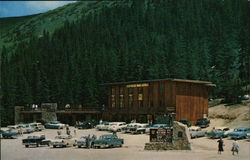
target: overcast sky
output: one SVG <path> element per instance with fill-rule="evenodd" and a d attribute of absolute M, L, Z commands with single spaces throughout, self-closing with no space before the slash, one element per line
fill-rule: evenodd
<path fill-rule="evenodd" d="M 51 10 L 69 3 L 76 2 L 74 1 L 0 1 L 0 17 L 13 17 L 20 16 L 29 15 L 46 12 L 46 11 Z"/>

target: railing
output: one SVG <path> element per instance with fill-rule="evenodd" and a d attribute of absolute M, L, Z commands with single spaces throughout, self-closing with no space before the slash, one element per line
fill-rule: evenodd
<path fill-rule="evenodd" d="M 99 107 L 86 107 L 82 108 L 68 108 L 62 109 L 64 108 L 59 108 L 55 111 L 58 112 L 101 112 L 101 108 Z"/>
<path fill-rule="evenodd" d="M 20 111 L 25 112 L 40 112 L 44 111 L 57 112 L 67 112 L 65 113 L 72 112 L 101 112 L 101 108 L 99 107 L 92 107 L 76 108 L 59 108 L 55 109 L 49 108 L 36 108 L 24 107 L 20 109 L 22 110 Z"/>

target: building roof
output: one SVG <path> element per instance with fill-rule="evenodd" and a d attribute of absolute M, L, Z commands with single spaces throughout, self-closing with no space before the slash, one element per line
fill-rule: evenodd
<path fill-rule="evenodd" d="M 145 83 L 159 81 L 169 81 L 178 82 L 189 83 L 202 84 L 206 86 L 211 86 L 215 87 L 217 85 L 213 84 L 211 83 L 213 82 L 204 81 L 194 80 L 178 79 L 173 79 L 170 78 L 166 79 L 159 79 L 147 80 L 135 81 L 121 82 L 107 83 L 101 84 L 105 86 L 114 85 L 130 84 L 141 83 Z"/>

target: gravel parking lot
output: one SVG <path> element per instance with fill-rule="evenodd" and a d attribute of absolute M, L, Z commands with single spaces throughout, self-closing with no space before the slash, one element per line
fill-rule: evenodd
<path fill-rule="evenodd" d="M 72 147 L 68 148 L 54 148 L 46 146 L 35 148 L 25 148 L 22 144 L 22 139 L 28 136 L 29 134 L 25 134 L 24 136 L 17 139 L 1 139 L 1 160 L 69 160 L 127 160 L 149 160 L 164 159 L 179 160 L 185 158 L 185 160 L 233 160 L 237 159 L 244 160 L 250 160 L 250 140 L 239 140 L 240 150 L 239 155 L 233 156 L 230 150 L 232 144 L 232 140 L 224 139 L 225 145 L 225 151 L 220 155 L 217 154 L 217 140 L 212 140 L 205 137 L 191 140 L 192 150 L 190 151 L 144 151 L 144 144 L 149 141 L 149 136 L 144 134 L 140 135 L 134 135 L 119 133 L 117 133 L 119 137 L 124 138 L 124 144 L 122 148 L 100 149 L 88 149 Z M 97 131 L 94 129 L 89 129 L 87 130 L 77 130 L 77 134 L 76 137 L 78 138 L 83 135 L 96 134 L 98 138 L 101 135 L 109 132 L 103 131 Z M 47 129 L 41 132 L 35 132 L 29 135 L 39 134 L 45 134 L 47 139 L 51 139 L 57 135 L 57 130 Z M 74 128 L 70 127 L 72 135 Z M 66 134 L 65 128 L 61 133 Z"/>

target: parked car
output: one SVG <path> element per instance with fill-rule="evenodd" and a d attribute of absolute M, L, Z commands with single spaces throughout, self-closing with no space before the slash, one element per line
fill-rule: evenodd
<path fill-rule="evenodd" d="M 22 144 L 26 146 L 24 147 L 34 146 L 39 147 L 41 145 L 45 145 L 50 146 L 51 141 L 50 140 L 46 140 L 45 137 L 45 135 L 32 135 L 34 136 L 29 136 L 26 138 L 22 140 Z"/>
<path fill-rule="evenodd" d="M 22 133 L 27 134 L 35 132 L 35 128 L 34 128 L 29 124 L 19 124 L 18 127 L 19 125 L 19 130 L 22 129 Z"/>
<path fill-rule="evenodd" d="M 155 129 L 162 128 L 166 128 L 170 127 L 166 124 L 155 124 L 149 127 L 146 127 L 146 131 L 145 129 L 146 134 L 150 134 L 150 129 Z"/>
<path fill-rule="evenodd" d="M 124 128 L 126 127 L 126 122 L 111 122 L 109 125 L 107 130 L 113 132 L 119 132 Z"/>
<path fill-rule="evenodd" d="M 250 133 L 250 128 L 244 127 L 238 127 L 240 128 L 235 128 L 234 131 L 228 134 L 228 138 L 233 139 L 244 139 L 248 137 L 248 135 L 246 134 Z"/>
<path fill-rule="evenodd" d="M 83 148 L 81 147 L 88 148 L 92 148 L 95 140 L 96 140 L 96 136 L 94 135 L 90 135 L 88 136 L 81 136 L 80 139 L 76 140 L 75 145 L 76 146 L 79 148 Z"/>
<path fill-rule="evenodd" d="M 12 130 L 17 130 L 21 127 L 18 125 L 10 125 L 6 127 L 9 129 Z"/>
<path fill-rule="evenodd" d="M 196 126 L 198 126 L 202 128 L 205 128 L 209 126 L 210 122 L 210 120 L 206 118 L 200 118 L 202 119 L 198 119 L 196 123 Z"/>
<path fill-rule="evenodd" d="M 66 147 L 75 146 L 76 139 L 74 138 L 70 135 L 66 136 L 60 135 L 61 136 L 57 136 L 52 140 L 51 141 L 51 145 L 54 147 L 52 148 L 61 147 Z"/>
<path fill-rule="evenodd" d="M 145 123 L 147 124 L 139 124 L 131 128 L 130 131 L 132 134 L 142 134 L 146 133 L 146 130 L 149 126 L 149 124 Z"/>
<path fill-rule="evenodd" d="M 210 138 L 215 139 L 220 138 L 224 138 L 228 136 L 226 135 L 230 132 L 230 128 L 226 127 L 218 127 L 214 128 L 212 131 L 208 131 L 206 134 L 207 137 Z"/>
<path fill-rule="evenodd" d="M 189 120 L 185 119 L 180 119 L 179 122 L 181 122 L 183 124 L 187 125 L 187 127 L 190 127 L 191 126 L 191 122 L 190 124 Z"/>
<path fill-rule="evenodd" d="M 121 132 L 124 133 L 131 133 L 131 129 L 135 127 L 141 123 L 130 123 L 128 124 L 124 127 L 122 128 Z"/>
<path fill-rule="evenodd" d="M 108 135 L 104 135 L 100 136 L 100 138 L 94 141 L 94 148 L 107 148 L 118 147 L 122 147 L 122 146 L 124 142 L 124 140 L 120 138 L 116 137 L 118 136 L 114 134 L 106 134 Z"/>
<path fill-rule="evenodd" d="M 87 121 L 79 122 L 79 124 L 77 124 L 76 123 L 75 128 L 82 129 L 89 129 L 94 128 L 97 124 L 98 123 L 94 120 L 85 120 Z"/>
<path fill-rule="evenodd" d="M 108 126 L 109 126 L 109 122 L 105 121 L 104 121 L 95 127 L 97 128 L 95 129 L 102 131 L 103 130 L 107 130 Z"/>
<path fill-rule="evenodd" d="M 63 124 L 59 121 L 52 121 L 48 123 L 47 123 L 44 125 L 46 129 L 63 129 L 65 126 L 65 124 Z"/>
<path fill-rule="evenodd" d="M 6 139 L 14 139 L 18 137 L 20 135 L 19 132 L 8 129 L 9 130 L 5 130 L 7 131 L 0 130 L 0 137 Z"/>
<path fill-rule="evenodd" d="M 33 122 L 35 123 L 30 123 L 30 126 L 36 130 L 34 131 L 41 131 L 45 129 L 45 128 L 41 123 L 37 123 Z"/>
<path fill-rule="evenodd" d="M 189 129 L 190 137 L 193 138 L 204 137 L 205 136 L 207 131 L 205 130 L 201 130 L 201 127 L 193 126 L 192 125 Z"/>

